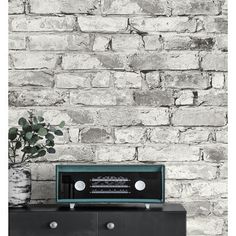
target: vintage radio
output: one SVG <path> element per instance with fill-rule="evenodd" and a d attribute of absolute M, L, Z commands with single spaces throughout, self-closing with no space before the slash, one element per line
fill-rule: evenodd
<path fill-rule="evenodd" d="M 56 197 L 58 203 L 70 203 L 71 208 L 73 208 L 75 203 L 145 203 L 147 208 L 150 206 L 150 203 L 163 203 L 165 199 L 165 191 L 164 187 L 165 179 L 165 170 L 164 165 L 56 165 Z"/>

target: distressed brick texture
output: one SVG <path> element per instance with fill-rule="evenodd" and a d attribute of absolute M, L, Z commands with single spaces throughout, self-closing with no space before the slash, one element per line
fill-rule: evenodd
<path fill-rule="evenodd" d="M 221 0 L 9 0 L 9 126 L 17 126 L 17 121 L 20 116 L 27 116 L 27 110 L 32 109 L 52 124 L 58 124 L 61 120 L 65 120 L 64 136 L 56 139 L 56 153 L 32 161 L 28 165 L 32 172 L 32 203 L 55 203 L 55 164 L 85 163 L 154 164 L 161 163 L 166 165 L 166 202 L 181 202 L 188 210 L 187 235 L 227 235 L 227 129 L 228 125 L 227 106 L 227 19 L 227 0 Z"/>

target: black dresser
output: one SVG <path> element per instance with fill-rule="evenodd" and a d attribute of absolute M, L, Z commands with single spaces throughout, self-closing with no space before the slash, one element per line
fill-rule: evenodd
<path fill-rule="evenodd" d="M 96 206 L 91 207 L 82 206 L 70 211 L 69 206 L 57 207 L 52 205 L 32 206 L 25 208 L 11 208 L 9 211 L 9 235 L 12 236 L 186 236 L 186 212 L 182 205 L 178 204 L 165 204 L 163 205 L 157 205 L 153 206 L 149 209 L 145 209 L 144 206 L 135 206 L 135 205 L 127 207 L 115 206 L 106 206 L 102 207 Z"/>

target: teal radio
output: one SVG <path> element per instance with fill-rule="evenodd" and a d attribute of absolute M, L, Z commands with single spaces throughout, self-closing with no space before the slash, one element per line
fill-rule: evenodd
<path fill-rule="evenodd" d="M 164 186 L 165 182 L 165 169 L 164 165 L 56 165 L 56 199 L 58 203 L 69 203 L 71 208 L 74 208 L 74 205 L 84 203 L 88 204 L 93 203 L 144 203 L 147 208 L 149 208 L 151 203 L 164 203 L 165 197 L 165 190 Z"/>

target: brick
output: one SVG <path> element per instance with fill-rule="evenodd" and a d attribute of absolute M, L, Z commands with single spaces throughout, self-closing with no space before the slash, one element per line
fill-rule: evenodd
<path fill-rule="evenodd" d="M 24 35 L 12 34 L 10 34 L 8 38 L 8 46 L 9 50 L 18 50 L 22 49 L 20 50 L 26 49 L 26 40 Z"/>
<path fill-rule="evenodd" d="M 199 73 L 201 72 L 191 71 L 182 72 L 178 71 L 169 71 L 161 74 L 161 78 L 162 84 L 164 87 L 174 88 L 181 89 L 206 89 L 210 87 L 210 78 L 207 74 Z"/>
<path fill-rule="evenodd" d="M 166 178 L 169 179 L 195 179 L 203 179 L 207 180 L 215 179 L 217 176 L 217 167 L 212 165 L 206 165 L 205 163 L 199 164 L 195 162 L 193 162 L 189 164 L 183 163 L 181 165 L 177 164 L 169 164 L 171 163 L 166 164 Z"/>
<path fill-rule="evenodd" d="M 74 50 L 87 51 L 91 50 L 90 41 L 90 36 L 87 34 L 74 34 L 66 35 L 46 34 L 43 34 L 39 35 L 33 35 L 28 37 L 29 39 L 29 46 L 30 50 L 42 50 L 46 51 L 61 50 Z"/>
<path fill-rule="evenodd" d="M 57 74 L 55 75 L 56 87 L 59 88 L 89 88 L 91 79 L 93 76 L 93 74 L 89 73 L 78 72 L 75 72 L 71 73 L 63 73 Z"/>
<path fill-rule="evenodd" d="M 145 43 L 145 50 L 152 51 L 160 50 L 164 49 L 164 41 L 162 35 L 146 35 L 148 36 L 144 36 L 143 39 Z"/>
<path fill-rule="evenodd" d="M 121 35 L 116 35 L 112 36 L 112 50 L 117 51 L 125 51 L 123 52 L 132 51 L 138 51 L 143 49 L 144 47 L 144 45 L 141 36 L 133 34 L 125 34 Z"/>
<path fill-rule="evenodd" d="M 125 67 L 125 63 L 126 59 L 124 55 L 112 53 L 83 54 L 79 54 L 69 53 L 71 54 L 66 54 L 63 58 L 63 60 L 62 65 L 64 69 L 124 69 Z"/>
<path fill-rule="evenodd" d="M 226 73 L 224 74 L 225 80 L 225 87 L 224 85 L 225 89 L 228 89 L 228 74 Z"/>
<path fill-rule="evenodd" d="M 224 163 L 220 165 L 219 170 L 219 177 L 222 179 L 228 179 L 228 164 L 229 163 L 225 162 Z"/>
<path fill-rule="evenodd" d="M 215 44 L 215 42 L 214 38 L 210 37 L 203 36 L 201 37 L 192 36 L 168 35 L 164 35 L 162 39 L 164 40 L 164 48 L 167 50 L 203 50 L 207 51 L 208 50 L 212 50 Z"/>
<path fill-rule="evenodd" d="M 24 13 L 24 0 L 9 0 L 8 3 L 8 14 L 20 14 Z"/>
<path fill-rule="evenodd" d="M 149 88 L 151 89 L 160 87 L 160 73 L 156 71 L 152 71 L 154 72 L 150 72 L 146 74 L 145 79 L 146 77 L 146 82 Z"/>
<path fill-rule="evenodd" d="M 118 162 L 131 161 L 135 159 L 135 148 L 130 147 L 116 146 L 106 146 L 102 147 L 99 147 L 96 151 L 96 159 L 94 160 L 101 162 Z"/>
<path fill-rule="evenodd" d="M 175 15 L 218 15 L 220 12 L 220 6 L 219 1 L 207 0 L 186 0 L 178 1 L 172 0 L 170 3 L 172 10 L 172 14 Z"/>
<path fill-rule="evenodd" d="M 93 47 L 93 51 L 106 51 L 111 49 L 111 36 L 103 35 L 96 35 L 94 41 Z"/>
<path fill-rule="evenodd" d="M 97 32 L 110 33 L 125 32 L 127 28 L 127 24 L 128 24 L 127 18 L 123 17 L 112 17 L 92 16 L 79 16 L 78 19 L 78 24 L 82 32 Z"/>
<path fill-rule="evenodd" d="M 221 1 L 222 5 L 221 6 L 222 14 L 227 16 L 228 14 L 228 0 L 223 0 Z"/>
<path fill-rule="evenodd" d="M 149 134 L 149 138 L 151 142 L 156 143 L 177 143 L 178 141 L 179 134 L 179 130 L 174 128 L 168 127 L 158 127 L 150 129 Z"/>
<path fill-rule="evenodd" d="M 206 32 L 211 33 L 226 33 L 227 35 L 228 29 L 228 22 L 226 17 L 218 16 L 216 17 L 207 17 L 203 18 L 204 26 Z"/>
<path fill-rule="evenodd" d="M 137 105 L 146 106 L 168 106 L 173 105 L 174 101 L 171 91 L 163 90 L 153 90 L 151 91 L 135 91 L 134 94 L 134 100 Z"/>
<path fill-rule="evenodd" d="M 194 93 L 190 90 L 185 90 L 177 92 L 175 96 L 176 96 L 175 104 L 178 106 L 187 105 L 194 105 Z"/>
<path fill-rule="evenodd" d="M 124 125 L 128 125 L 126 126 L 133 125 L 168 125 L 169 123 L 169 118 L 168 109 L 166 108 L 145 108 L 123 107 L 121 108 L 119 107 L 115 108 L 108 108 L 100 109 L 98 112 L 98 121 L 97 119 L 98 124 L 103 125 L 119 126 Z"/>
<path fill-rule="evenodd" d="M 52 69 L 56 66 L 59 56 L 58 54 L 49 53 L 41 52 L 11 52 L 11 56 L 13 64 L 16 69 Z"/>
<path fill-rule="evenodd" d="M 187 216 L 189 217 L 194 216 L 206 216 L 210 215 L 211 211 L 211 205 L 210 201 L 205 200 L 201 201 L 197 201 L 193 200 L 194 201 L 185 201 L 182 203 L 184 206 L 187 212 Z"/>
<path fill-rule="evenodd" d="M 55 180 L 55 165 L 51 163 L 31 163 L 27 166 L 30 168 L 31 172 L 31 177 L 33 181 L 42 181 Z"/>
<path fill-rule="evenodd" d="M 213 213 L 218 216 L 227 215 L 228 213 L 228 200 L 220 199 L 220 201 L 217 201 L 213 202 Z"/>
<path fill-rule="evenodd" d="M 157 53 L 151 52 L 153 53 L 145 53 L 135 54 L 129 57 L 129 67 L 134 70 L 149 70 L 168 69 L 175 70 L 193 69 L 197 69 L 199 68 L 198 61 L 198 57 L 196 52 L 184 52 L 186 53 L 180 52 L 167 52 Z"/>
<path fill-rule="evenodd" d="M 228 39 L 227 34 L 223 34 L 225 35 L 217 35 L 216 38 L 216 45 L 218 49 L 224 51 L 228 51 Z"/>
<path fill-rule="evenodd" d="M 213 217 L 206 216 L 208 217 L 202 217 L 190 218 L 188 219 L 187 230 L 187 234 L 190 235 L 210 235 L 213 233 L 214 235 L 218 235 L 222 234 L 222 230 L 224 225 L 224 220 L 220 218 Z"/>
<path fill-rule="evenodd" d="M 52 162 L 66 162 L 71 161 L 75 162 L 86 161 L 93 161 L 95 157 L 95 152 L 94 148 L 88 145 L 55 145 L 56 153 L 52 155 L 53 154 L 47 154 L 46 156 L 36 159 L 36 161 L 45 162 L 45 161 Z"/>
<path fill-rule="evenodd" d="M 82 0 L 46 0 L 42 1 L 38 0 L 30 0 L 30 12 L 33 13 L 41 14 L 58 13 L 95 13 L 100 11 L 98 11 L 99 5 L 99 1 L 95 0 L 87 0 L 86 2 Z"/>
<path fill-rule="evenodd" d="M 166 180 L 165 183 L 165 196 L 167 199 L 172 198 L 177 198 L 181 197 L 182 186 L 180 182 L 172 180 Z"/>
<path fill-rule="evenodd" d="M 133 0 L 135 1 L 129 0 L 102 0 L 102 12 L 105 14 L 129 14 L 144 15 L 148 14 L 155 15 L 170 15 L 170 9 L 168 6 L 168 2 L 165 0 L 156 1 L 140 0 Z"/>
<path fill-rule="evenodd" d="M 114 132 L 115 138 L 115 143 L 141 143 L 145 142 L 146 138 L 146 129 L 141 127 L 129 127 L 125 128 L 116 128 Z"/>
<path fill-rule="evenodd" d="M 43 91 L 33 90 L 20 90 L 22 91 L 17 90 L 13 90 L 9 92 L 9 105 L 12 106 L 24 106 L 22 107 L 29 106 L 59 106 L 63 104 L 68 104 L 69 99 L 69 95 L 67 92 L 61 91 L 41 90 Z"/>
<path fill-rule="evenodd" d="M 195 143 L 210 142 L 215 141 L 215 134 L 213 129 L 201 128 L 193 128 L 189 129 L 181 130 L 179 140 L 180 143 Z"/>
<path fill-rule="evenodd" d="M 149 137 L 150 135 L 150 141 L 154 143 L 178 143 L 179 131 L 179 130 L 174 128 L 168 127 L 157 127 L 150 130 L 150 132 Z"/>
<path fill-rule="evenodd" d="M 210 89 L 212 90 L 198 91 L 197 94 L 197 104 L 203 106 L 227 106 L 227 92 L 223 90 L 216 90 Z"/>
<path fill-rule="evenodd" d="M 221 72 L 217 73 L 213 73 L 212 76 L 212 87 L 217 89 L 221 89 L 224 88 L 225 78 L 224 73 L 220 73 Z"/>
<path fill-rule="evenodd" d="M 187 17 L 166 17 L 150 18 L 136 17 L 130 19 L 130 25 L 136 29 L 137 30 L 143 32 L 195 32 L 196 30 L 196 20 L 194 19 L 190 19 Z"/>
<path fill-rule="evenodd" d="M 108 90 L 100 90 L 96 89 L 98 90 L 92 90 L 82 91 L 84 90 L 76 91 L 72 91 L 70 94 L 70 100 L 71 104 L 78 105 L 80 104 L 85 105 L 129 105 L 133 104 L 133 97 L 132 92 L 128 91 L 124 91 Z"/>
<path fill-rule="evenodd" d="M 114 78 L 114 83 L 115 87 L 119 89 L 132 88 L 136 89 L 137 88 L 141 88 L 142 82 L 142 78 L 140 74 L 129 72 L 114 72 L 113 76 Z"/>
<path fill-rule="evenodd" d="M 180 108 L 176 110 L 173 112 L 172 123 L 175 126 L 222 126 L 226 124 L 226 115 L 225 111 L 219 108 L 213 107 L 215 108 L 207 107 L 197 107 L 193 108 Z"/>
<path fill-rule="evenodd" d="M 55 124 L 59 124 L 63 119 L 65 121 L 66 125 L 75 125 L 94 124 L 96 119 L 96 112 L 95 110 L 80 108 L 73 108 L 75 109 L 57 110 L 48 110 L 44 112 L 43 111 L 43 115 L 48 122 L 55 125 Z"/>
<path fill-rule="evenodd" d="M 32 181 L 31 188 L 32 186 L 31 194 L 31 198 L 32 200 L 39 199 L 45 199 L 43 200 L 55 198 L 55 181 Z"/>
<path fill-rule="evenodd" d="M 202 58 L 201 66 L 203 70 L 207 70 L 222 71 L 227 71 L 227 67 L 228 61 L 227 63 L 228 56 L 227 58 L 227 53 L 222 53 L 224 52 L 218 53 L 211 52 L 209 53 L 203 53 L 201 54 Z"/>
<path fill-rule="evenodd" d="M 10 17 L 9 21 L 10 23 L 10 29 L 13 31 L 20 31 L 24 32 L 33 31 L 33 32 L 40 31 L 40 32 L 47 31 L 73 31 L 73 30 L 75 26 L 75 20 L 74 16 L 65 16 L 61 17 L 53 16 L 46 16 L 42 17 L 38 16 L 13 16 L 15 17 Z"/>
<path fill-rule="evenodd" d="M 69 130 L 69 141 L 73 143 L 78 143 L 79 141 L 79 135 L 80 129 L 77 127 L 70 127 Z"/>
<path fill-rule="evenodd" d="M 198 200 L 202 198 L 210 198 L 212 197 L 214 199 L 218 197 L 216 196 L 221 196 L 225 194 L 227 194 L 227 181 L 225 180 L 214 180 L 206 181 L 192 180 L 189 182 L 183 182 L 183 188 L 182 197 L 185 198 L 193 198 L 191 199 L 197 198 Z"/>
<path fill-rule="evenodd" d="M 171 161 L 175 161 L 177 162 L 182 161 L 198 161 L 199 159 L 199 148 L 197 147 L 187 145 L 177 144 L 155 144 L 157 145 L 142 147 L 138 148 L 138 160 L 142 162 L 150 162 Z"/>
<path fill-rule="evenodd" d="M 23 87 L 27 86 L 42 87 L 52 87 L 54 83 L 52 75 L 48 73 L 45 71 L 9 71 L 9 86 L 12 87 Z"/>
<path fill-rule="evenodd" d="M 112 74 L 110 72 L 106 71 L 104 71 L 96 73 L 93 79 L 92 80 L 92 87 L 97 88 L 108 88 L 112 83 Z"/>
<path fill-rule="evenodd" d="M 80 139 L 82 143 L 113 143 L 112 130 L 108 128 L 104 128 L 95 127 L 91 128 L 85 128 L 81 130 L 80 135 Z"/>
<path fill-rule="evenodd" d="M 216 143 L 218 144 L 213 144 L 203 145 L 199 148 L 201 148 L 201 153 L 202 159 L 206 161 L 207 162 L 224 162 L 222 161 L 227 160 L 227 146 L 226 144 L 222 144 Z"/>
<path fill-rule="evenodd" d="M 228 143 L 228 128 L 227 127 L 220 129 L 216 130 L 216 141 L 222 143 Z"/>

